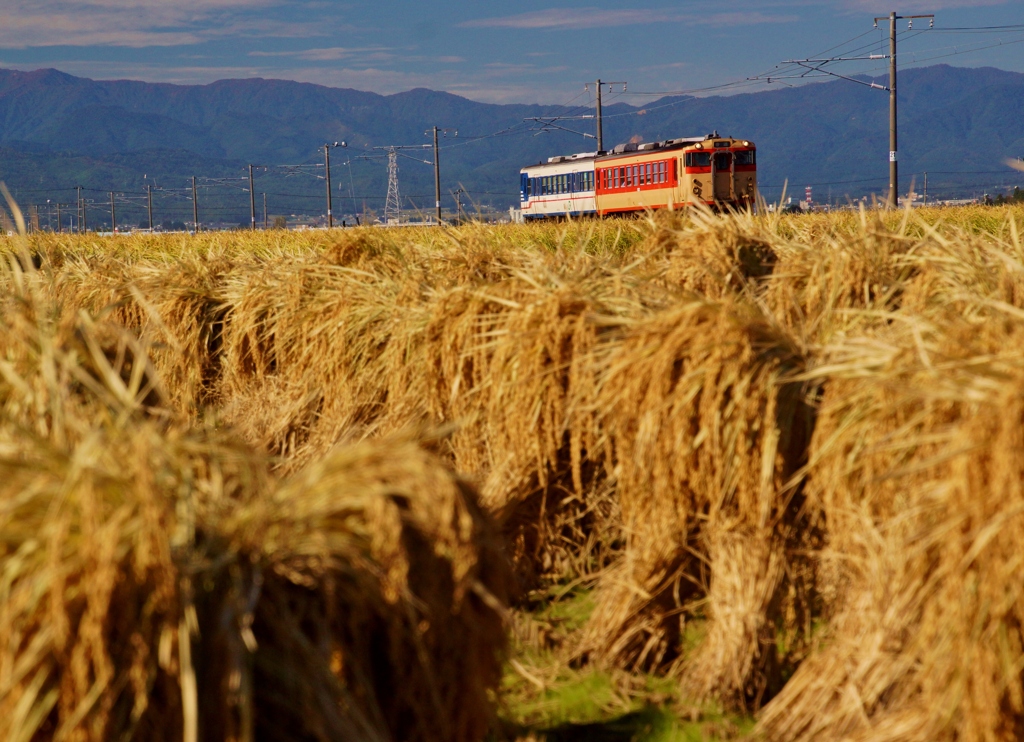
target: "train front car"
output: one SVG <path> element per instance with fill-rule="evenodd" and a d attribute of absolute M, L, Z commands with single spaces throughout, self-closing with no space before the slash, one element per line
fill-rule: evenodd
<path fill-rule="evenodd" d="M 602 215 L 638 212 L 649 209 L 676 208 L 701 203 L 716 209 L 752 207 L 756 200 L 756 147 L 750 142 L 711 134 L 705 137 L 678 138 L 659 142 L 620 145 L 596 160 L 595 169 L 597 212 Z"/>
<path fill-rule="evenodd" d="M 575 155 L 549 158 L 548 162 L 521 169 L 521 212 L 524 219 L 563 218 L 596 214 L 594 171 L 594 163 L 597 153 L 581 153 Z"/>

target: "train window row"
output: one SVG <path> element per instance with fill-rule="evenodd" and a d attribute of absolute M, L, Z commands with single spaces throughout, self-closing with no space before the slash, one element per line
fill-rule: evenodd
<path fill-rule="evenodd" d="M 667 183 L 669 179 L 669 172 L 668 161 L 655 162 L 609 168 L 600 169 L 600 188 L 605 189 L 625 188 L 646 185 Z"/>
<path fill-rule="evenodd" d="M 592 191 L 594 187 L 594 171 L 585 171 L 575 173 L 529 178 L 527 186 L 528 197 L 575 193 L 586 191 Z"/>
<path fill-rule="evenodd" d="M 712 152 L 688 152 L 685 154 L 684 165 L 688 168 L 705 168 L 711 166 Z M 755 150 L 743 150 L 731 153 L 735 166 L 755 166 Z M 714 154 L 716 161 L 716 167 L 720 170 L 728 169 L 730 165 L 729 160 L 730 153 L 724 152 L 718 152 Z"/>

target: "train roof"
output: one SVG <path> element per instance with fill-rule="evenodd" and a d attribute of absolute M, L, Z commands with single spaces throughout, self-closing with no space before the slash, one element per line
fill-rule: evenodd
<path fill-rule="evenodd" d="M 715 132 L 703 136 L 683 137 L 644 143 L 635 143 L 631 142 L 619 144 L 609 150 L 597 152 L 587 152 L 570 155 L 549 157 L 546 162 L 540 162 L 526 167 L 533 167 L 584 160 L 594 160 L 607 157 L 657 150 L 674 150 L 715 139 L 732 139 L 732 137 L 721 137 L 716 130 Z"/>

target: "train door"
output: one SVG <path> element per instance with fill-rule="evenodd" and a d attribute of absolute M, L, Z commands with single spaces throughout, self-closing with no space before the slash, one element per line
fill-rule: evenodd
<path fill-rule="evenodd" d="M 733 186 L 734 172 L 732 152 L 720 151 L 713 154 L 713 179 L 714 201 L 719 202 L 726 202 L 734 200 Z"/>

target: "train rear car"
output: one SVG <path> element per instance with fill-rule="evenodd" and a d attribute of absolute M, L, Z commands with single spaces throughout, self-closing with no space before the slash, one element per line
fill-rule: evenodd
<path fill-rule="evenodd" d="M 559 218 L 583 216 L 596 214 L 594 164 L 597 153 L 581 153 L 575 155 L 549 158 L 547 162 L 521 169 L 520 193 L 521 197 L 520 209 L 524 219 Z"/>

